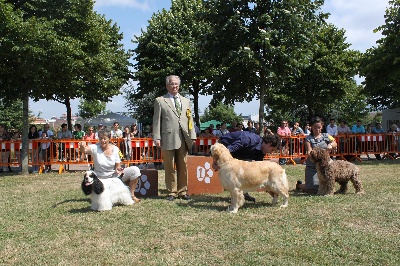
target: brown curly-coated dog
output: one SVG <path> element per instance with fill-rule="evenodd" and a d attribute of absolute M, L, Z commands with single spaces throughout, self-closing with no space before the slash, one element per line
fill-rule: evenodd
<path fill-rule="evenodd" d="M 319 182 L 319 187 L 317 195 L 333 195 L 334 191 L 335 182 L 340 183 L 340 189 L 337 191 L 335 193 L 346 193 L 348 189 L 348 182 L 351 181 L 355 189 L 355 194 L 364 194 L 364 190 L 359 176 L 359 168 L 355 165 L 349 162 L 340 160 L 335 161 L 331 160 L 329 152 L 322 148 L 316 147 L 309 153 L 310 160 L 316 164 Z"/>

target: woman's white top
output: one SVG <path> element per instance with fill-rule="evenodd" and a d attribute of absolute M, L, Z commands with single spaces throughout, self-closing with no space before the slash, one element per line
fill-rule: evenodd
<path fill-rule="evenodd" d="M 116 163 L 120 163 L 121 161 L 119 154 L 119 150 L 117 146 L 113 145 L 113 149 L 112 154 L 110 157 L 106 156 L 101 148 L 99 143 L 95 144 L 93 144 L 87 145 L 90 147 L 92 156 L 93 156 L 94 166 L 95 172 L 99 178 L 103 178 L 116 177 L 115 167 Z"/>

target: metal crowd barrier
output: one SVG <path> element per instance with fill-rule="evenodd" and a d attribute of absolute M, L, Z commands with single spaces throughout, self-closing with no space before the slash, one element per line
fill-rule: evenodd
<path fill-rule="evenodd" d="M 69 165 L 86 165 L 94 163 L 90 155 L 82 154 L 79 149 L 78 144 L 81 140 L 29 140 L 28 161 L 29 166 L 37 168 L 39 173 L 43 172 L 47 168 L 53 165 L 59 165 L 59 173 L 69 169 Z M 339 135 L 335 137 L 337 144 L 337 148 L 331 151 L 331 155 L 338 159 L 349 160 L 357 160 L 361 162 L 360 156 L 374 154 L 382 159 L 387 158 L 393 160 L 396 153 L 400 153 L 399 139 L 400 133 L 389 133 L 387 134 L 355 134 Z M 129 143 L 120 138 L 110 140 L 122 150 L 120 155 L 123 163 L 128 166 L 132 164 L 155 163 L 161 163 L 163 162 L 161 149 L 156 147 L 151 138 L 134 138 Z M 278 159 L 283 158 L 287 159 L 287 164 L 292 164 L 296 165 L 295 159 L 300 159 L 300 163 L 304 162 L 307 157 L 305 149 L 305 136 L 281 137 L 281 147 L 269 154 L 265 155 L 264 159 Z M 21 141 L 0 141 L 1 145 L 0 156 L 1 157 L 0 164 L 1 169 L 9 166 L 20 167 L 21 165 L 20 151 L 21 147 Z M 210 146 L 218 141 L 218 138 L 204 138 L 198 137 L 190 154 L 199 155 L 210 156 Z M 97 143 L 97 140 L 83 140 L 89 143 Z"/>

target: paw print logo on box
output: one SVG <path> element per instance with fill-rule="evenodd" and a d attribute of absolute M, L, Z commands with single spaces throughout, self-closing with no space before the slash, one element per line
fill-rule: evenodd
<path fill-rule="evenodd" d="M 139 179 L 136 189 L 135 187 L 135 192 L 137 192 L 141 194 L 142 195 L 146 195 L 148 190 L 150 189 L 151 185 L 148 179 L 147 175 L 141 175 L 141 177 L 139 177 Z"/>
<path fill-rule="evenodd" d="M 197 177 L 198 181 L 203 182 L 203 181 L 207 184 L 211 183 L 211 177 L 212 177 L 214 172 L 213 171 L 211 168 L 211 164 L 208 162 L 207 161 L 204 165 L 204 167 L 200 166 L 197 167 Z"/>

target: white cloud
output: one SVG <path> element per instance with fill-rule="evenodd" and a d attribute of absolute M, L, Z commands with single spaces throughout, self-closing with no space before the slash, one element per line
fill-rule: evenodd
<path fill-rule="evenodd" d="M 139 9 L 143 11 L 147 11 L 151 10 L 149 1 L 145 0 L 144 1 L 136 0 L 96 0 L 95 3 L 95 8 L 102 7 L 110 6 L 117 7 L 124 7 L 135 8 Z"/>
<path fill-rule="evenodd" d="M 345 29 L 347 38 L 347 42 L 352 44 L 352 49 L 360 50 L 362 52 L 369 48 L 376 45 L 376 41 L 383 36 L 379 33 L 374 33 L 373 30 L 385 23 L 384 19 L 385 11 L 389 4 L 387 0 L 326 0 L 322 10 L 331 14 L 328 20 L 331 23 L 335 25 L 339 28 Z"/>

